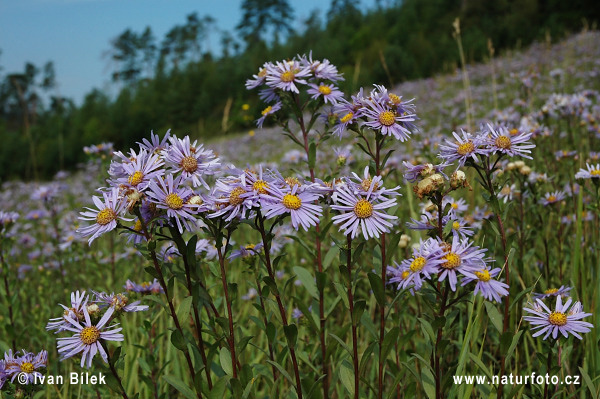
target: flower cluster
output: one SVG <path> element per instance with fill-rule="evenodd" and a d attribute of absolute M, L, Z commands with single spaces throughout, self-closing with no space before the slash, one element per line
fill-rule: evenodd
<path fill-rule="evenodd" d="M 42 376 L 39 370 L 47 367 L 47 351 L 43 350 L 37 354 L 29 352 L 24 349 L 13 353 L 11 349 L 4 353 L 4 360 L 0 359 L 0 389 L 2 388 L 5 382 L 9 380 L 13 383 L 20 374 L 18 381 L 21 384 L 33 384 L 36 379 Z"/>

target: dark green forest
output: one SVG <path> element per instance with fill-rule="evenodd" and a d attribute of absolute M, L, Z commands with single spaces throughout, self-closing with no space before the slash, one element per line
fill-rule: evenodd
<path fill-rule="evenodd" d="M 327 58 L 344 73 L 343 90 L 351 94 L 361 86 L 376 83 L 390 86 L 408 80 L 430 76 L 435 73 L 454 70 L 459 64 L 459 53 L 453 36 L 452 22 L 460 17 L 462 41 L 469 63 L 489 58 L 488 39 L 497 53 L 524 46 L 536 40 L 557 40 L 593 24 L 600 19 L 600 8 L 596 0 L 572 0 L 568 2 L 556 0 L 400 0 L 393 4 L 378 1 L 372 9 L 359 9 L 352 0 L 331 0 L 328 9 L 316 10 L 299 25 L 290 2 L 286 0 L 243 0 L 243 17 L 233 32 L 220 31 L 211 16 L 191 12 L 182 23 L 174 27 L 162 38 L 155 37 L 150 26 L 141 32 L 126 30 L 107 40 L 113 82 L 120 90 L 114 98 L 99 90 L 89 92 L 80 106 L 70 99 L 56 96 L 53 64 L 40 65 L 26 64 L 24 71 L 6 71 L 0 66 L 0 180 L 43 178 L 51 177 L 59 170 L 72 169 L 86 158 L 82 147 L 110 140 L 118 149 L 127 149 L 152 131 L 163 134 L 169 127 L 182 134 L 206 138 L 229 134 L 252 128 L 261 108 L 256 93 L 245 90 L 244 83 L 266 60 L 280 60 L 311 51 L 316 59 Z M 217 34 L 222 45 L 218 55 L 213 53 L 208 43 Z"/>

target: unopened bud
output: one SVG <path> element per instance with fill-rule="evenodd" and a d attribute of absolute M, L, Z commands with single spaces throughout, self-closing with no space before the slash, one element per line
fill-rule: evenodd
<path fill-rule="evenodd" d="M 407 247 L 408 245 L 408 241 L 401 238 L 399 241 L 398 246 L 399 248 L 403 248 L 402 249 Z"/>
<path fill-rule="evenodd" d="M 515 169 L 516 167 L 515 163 L 513 162 L 509 162 L 506 167 L 507 172 L 508 171 L 511 171 Z"/>
<path fill-rule="evenodd" d="M 516 168 L 523 168 L 521 167 L 525 166 L 525 162 L 520 160 L 519 161 L 515 161 L 514 164 Z"/>
<path fill-rule="evenodd" d="M 524 175 L 529 175 L 531 172 L 532 171 L 530 167 L 525 165 L 519 169 L 519 172 Z"/>

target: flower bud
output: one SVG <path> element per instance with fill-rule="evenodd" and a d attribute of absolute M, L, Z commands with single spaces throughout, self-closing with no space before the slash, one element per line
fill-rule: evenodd
<path fill-rule="evenodd" d="M 511 171 L 515 169 L 516 167 L 515 163 L 513 162 L 509 162 L 506 167 L 507 172 L 508 171 Z"/>
<path fill-rule="evenodd" d="M 450 185 L 452 189 L 456 189 L 460 188 L 465 187 L 466 183 L 466 176 L 464 172 L 459 170 L 456 170 L 452 175 L 450 181 Z"/>
<path fill-rule="evenodd" d="M 399 241 L 398 246 L 399 248 L 403 248 L 402 249 L 407 247 L 408 245 L 408 241 L 401 238 Z"/>
<path fill-rule="evenodd" d="M 519 161 L 515 161 L 514 163 L 515 167 L 520 169 L 521 168 L 524 166 L 525 166 L 525 162 L 520 160 Z"/>
<path fill-rule="evenodd" d="M 434 192 L 439 191 L 444 188 L 444 179 L 442 175 L 438 173 L 436 173 L 420 181 L 413 189 L 415 193 L 419 198 L 423 198 L 423 196 L 429 195 Z"/>
<path fill-rule="evenodd" d="M 519 172 L 524 175 L 529 175 L 531 172 L 532 171 L 530 167 L 525 165 L 519 169 Z"/>

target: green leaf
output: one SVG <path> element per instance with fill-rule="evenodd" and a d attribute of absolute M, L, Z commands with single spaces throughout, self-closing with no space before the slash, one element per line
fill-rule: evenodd
<path fill-rule="evenodd" d="M 184 337 L 180 331 L 181 330 L 173 330 L 171 334 L 171 342 L 175 347 L 176 348 L 182 351 L 186 351 L 187 349 L 187 345 Z"/>
<path fill-rule="evenodd" d="M 231 355 L 230 351 L 226 347 L 222 347 L 219 354 L 221 367 L 222 367 L 226 374 L 230 375 L 231 377 L 233 374 L 233 369 Z"/>
<path fill-rule="evenodd" d="M 189 315 L 192 304 L 193 298 L 192 296 L 187 296 L 189 297 L 184 298 L 179 305 L 176 312 L 177 318 L 181 321 L 186 319 Z"/>
<path fill-rule="evenodd" d="M 354 307 L 352 315 L 352 323 L 353 325 L 357 325 L 366 307 L 366 301 L 364 300 L 359 300 L 354 303 Z"/>
<path fill-rule="evenodd" d="M 582 377 L 586 385 L 590 391 L 591 395 L 593 399 L 598 399 L 598 394 L 593 382 L 587 372 L 582 367 L 578 367 Z"/>
<path fill-rule="evenodd" d="M 352 352 L 350 348 L 349 348 L 343 340 L 336 335 L 332 333 L 328 333 L 331 337 L 335 339 L 352 357 Z"/>
<path fill-rule="evenodd" d="M 297 266 L 292 268 L 294 272 L 300 280 L 310 295 L 317 299 L 319 298 L 318 292 L 314 277 L 312 275 L 308 270 L 302 267 Z"/>
<path fill-rule="evenodd" d="M 325 284 L 326 286 L 327 277 L 326 273 L 317 271 L 316 274 L 316 283 L 319 293 L 323 292 L 324 290 Z"/>
<path fill-rule="evenodd" d="M 430 323 L 426 320 L 422 318 L 418 318 L 418 319 L 421 323 L 421 327 L 426 336 L 428 336 L 430 340 L 430 342 L 435 342 L 435 335 L 432 327 Z"/>
<path fill-rule="evenodd" d="M 501 315 L 495 306 L 490 302 L 485 302 L 485 305 L 488 315 L 492 322 L 495 328 L 501 333 L 502 333 L 503 327 L 503 320 Z"/>
<path fill-rule="evenodd" d="M 188 242 L 186 248 L 186 259 L 189 267 L 192 272 L 196 269 L 196 252 L 195 252 L 198 239 L 197 235 L 193 235 Z"/>
<path fill-rule="evenodd" d="M 517 345 L 523 332 L 523 330 L 519 330 L 516 335 L 513 336 L 511 344 L 506 353 L 505 361 L 505 365 L 508 364 Z"/>
<path fill-rule="evenodd" d="M 213 388 L 207 396 L 208 399 L 223 399 L 226 391 L 227 385 L 227 378 L 222 378 L 217 381 L 217 382 L 213 384 Z"/>
<path fill-rule="evenodd" d="M 396 326 L 391 329 L 387 332 L 385 334 L 384 340 L 382 346 L 382 353 L 390 353 L 392 350 L 392 348 L 397 341 L 398 343 L 398 339 L 400 331 L 398 327 Z"/>
<path fill-rule="evenodd" d="M 343 361 L 340 370 L 340 378 L 344 386 L 349 392 L 351 397 L 355 395 L 354 378 L 354 371 L 351 365 L 347 361 Z"/>
<path fill-rule="evenodd" d="M 292 386 L 295 386 L 295 384 L 288 372 L 283 368 L 280 364 L 270 360 L 266 360 L 268 363 L 276 367 L 281 374 L 289 381 Z"/>
<path fill-rule="evenodd" d="M 168 383 L 176 389 L 188 399 L 197 399 L 196 395 L 183 381 L 178 378 L 174 376 L 168 375 L 161 377 Z"/>
<path fill-rule="evenodd" d="M 385 304 L 385 292 L 384 294 L 382 279 L 377 275 L 371 272 L 368 273 L 368 278 L 370 282 L 371 288 L 376 299 L 380 307 L 383 307 Z"/>
<path fill-rule="evenodd" d="M 428 368 L 423 368 L 421 371 L 421 383 L 425 392 L 430 399 L 435 399 L 435 383 L 434 376 Z"/>
<path fill-rule="evenodd" d="M 337 249 L 335 246 L 330 248 L 324 258 L 323 263 L 323 270 L 327 269 L 334 259 L 338 252 L 338 247 Z"/>
<path fill-rule="evenodd" d="M 113 367 L 119 359 L 121 354 L 121 351 L 122 347 L 117 347 L 110 358 L 110 363 Z"/>
<path fill-rule="evenodd" d="M 295 347 L 298 334 L 298 330 L 296 325 L 295 324 L 291 324 L 283 327 L 284 331 L 288 344 L 289 348 L 293 348 Z"/>

